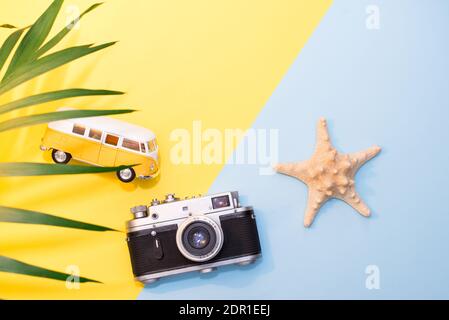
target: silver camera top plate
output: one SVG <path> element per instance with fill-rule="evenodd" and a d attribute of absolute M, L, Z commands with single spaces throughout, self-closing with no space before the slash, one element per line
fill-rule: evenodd
<path fill-rule="evenodd" d="M 134 216 L 133 220 L 128 221 L 127 226 L 128 231 L 131 232 L 149 228 L 161 226 L 167 224 L 180 223 L 187 218 L 193 216 L 217 213 L 226 214 L 227 212 L 232 213 L 239 211 L 240 207 L 238 195 L 238 191 L 232 191 L 197 197 L 187 198 L 183 200 L 176 198 L 174 194 L 168 194 L 164 200 L 160 201 L 156 199 L 152 201 L 150 206 L 138 206 L 130 209 Z"/>

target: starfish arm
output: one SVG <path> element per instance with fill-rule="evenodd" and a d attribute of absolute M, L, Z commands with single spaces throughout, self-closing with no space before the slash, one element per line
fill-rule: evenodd
<path fill-rule="evenodd" d="M 381 151 L 381 148 L 376 145 L 371 147 L 366 150 L 350 154 L 349 153 L 349 158 L 352 165 L 355 170 L 353 171 L 357 171 L 361 166 L 374 157 Z"/>
<path fill-rule="evenodd" d="M 343 196 L 337 197 L 344 201 L 352 207 L 362 215 L 366 217 L 369 217 L 371 213 L 370 209 L 368 207 L 356 192 L 352 189 Z"/>
<path fill-rule="evenodd" d="M 275 171 L 282 174 L 297 178 L 298 179 L 302 181 L 305 181 L 307 174 L 308 160 L 303 162 L 278 164 L 274 166 Z"/>
<path fill-rule="evenodd" d="M 327 122 L 324 118 L 320 118 L 317 124 L 317 133 L 316 152 L 331 150 L 329 149 L 332 148 L 332 144 L 331 144 L 327 126 Z"/>
<path fill-rule="evenodd" d="M 328 197 L 326 196 L 321 192 L 317 190 L 313 189 L 309 187 L 308 195 L 308 199 L 307 206 L 304 218 L 304 226 L 309 228 L 312 224 L 316 215 L 321 207 L 324 203 L 324 202 L 328 200 Z"/>

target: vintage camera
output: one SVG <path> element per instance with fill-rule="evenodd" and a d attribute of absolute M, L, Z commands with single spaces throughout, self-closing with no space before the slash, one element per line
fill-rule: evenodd
<path fill-rule="evenodd" d="M 215 270 L 217 267 L 231 264 L 246 265 L 251 263 L 261 256 L 261 250 L 255 217 L 252 207 L 243 207 L 239 206 L 238 192 L 227 192 L 211 195 L 187 198 L 183 200 L 176 198 L 174 194 L 168 194 L 164 201 L 153 200 L 150 206 L 138 206 L 131 209 L 134 219 L 127 222 L 127 239 L 133 271 L 136 280 L 147 284 L 167 276 L 194 271 L 205 273 Z"/>

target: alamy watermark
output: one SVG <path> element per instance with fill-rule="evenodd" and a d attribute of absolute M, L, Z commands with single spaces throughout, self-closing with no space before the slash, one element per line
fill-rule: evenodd
<path fill-rule="evenodd" d="M 365 287 L 369 290 L 379 290 L 380 288 L 380 268 L 376 265 L 368 265 L 365 269 L 365 273 L 367 276 L 365 282 Z"/>
<path fill-rule="evenodd" d="M 80 268 L 76 265 L 68 265 L 65 271 L 66 271 L 67 275 L 68 273 L 69 275 L 66 280 L 65 285 L 67 289 L 72 290 L 79 290 L 80 288 Z"/>
<path fill-rule="evenodd" d="M 66 15 L 66 25 L 69 30 L 73 30 L 71 29 L 78 30 L 80 27 L 80 16 L 81 12 L 78 6 L 73 4 L 71 4 L 67 6 L 65 11 Z"/>
<path fill-rule="evenodd" d="M 203 124 L 200 120 L 192 121 L 192 129 L 179 128 L 172 131 L 169 138 L 174 144 L 170 150 L 170 160 L 174 165 L 189 164 L 204 164 L 209 165 L 226 163 L 232 165 L 246 164 L 259 166 L 259 175 L 270 175 L 274 174 L 272 166 L 278 162 L 279 146 L 279 129 L 250 129 L 246 130 L 231 128 L 221 130 L 214 128 L 204 128 Z"/>
<path fill-rule="evenodd" d="M 368 30 L 379 30 L 380 28 L 380 9 L 378 5 L 370 5 L 366 6 L 365 11 L 367 16 L 365 21 L 365 25 Z"/>

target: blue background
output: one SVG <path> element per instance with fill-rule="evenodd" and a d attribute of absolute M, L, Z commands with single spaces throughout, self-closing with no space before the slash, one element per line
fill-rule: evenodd
<path fill-rule="evenodd" d="M 449 167 L 448 137 L 449 102 L 448 61 L 449 1 L 391 1 L 336 0 L 307 44 L 256 120 L 253 128 L 280 129 L 279 161 L 284 162 L 297 161 L 309 158 L 314 150 L 316 122 L 321 115 L 327 118 L 332 141 L 339 151 L 347 153 L 362 150 L 374 144 L 380 145 L 383 149 L 380 155 L 362 167 L 356 178 L 357 191 L 372 210 L 372 217 L 365 218 L 341 201 L 333 200 L 324 205 L 310 230 L 302 226 L 308 188 L 299 181 L 283 175 L 260 176 L 258 165 L 226 165 L 209 192 L 239 190 L 244 204 L 253 205 L 256 210 L 264 257 L 255 265 L 243 268 L 227 267 L 212 275 L 187 274 L 163 280 L 157 286 L 145 288 L 139 297 L 143 299 L 369 299 L 414 298 L 449 299 L 449 210 L 447 206 Z M 378 5 L 380 10 L 380 30 L 369 30 L 365 27 L 366 5 Z M 380 290 L 368 290 L 365 285 L 367 265 L 377 265 L 380 271 Z"/>

